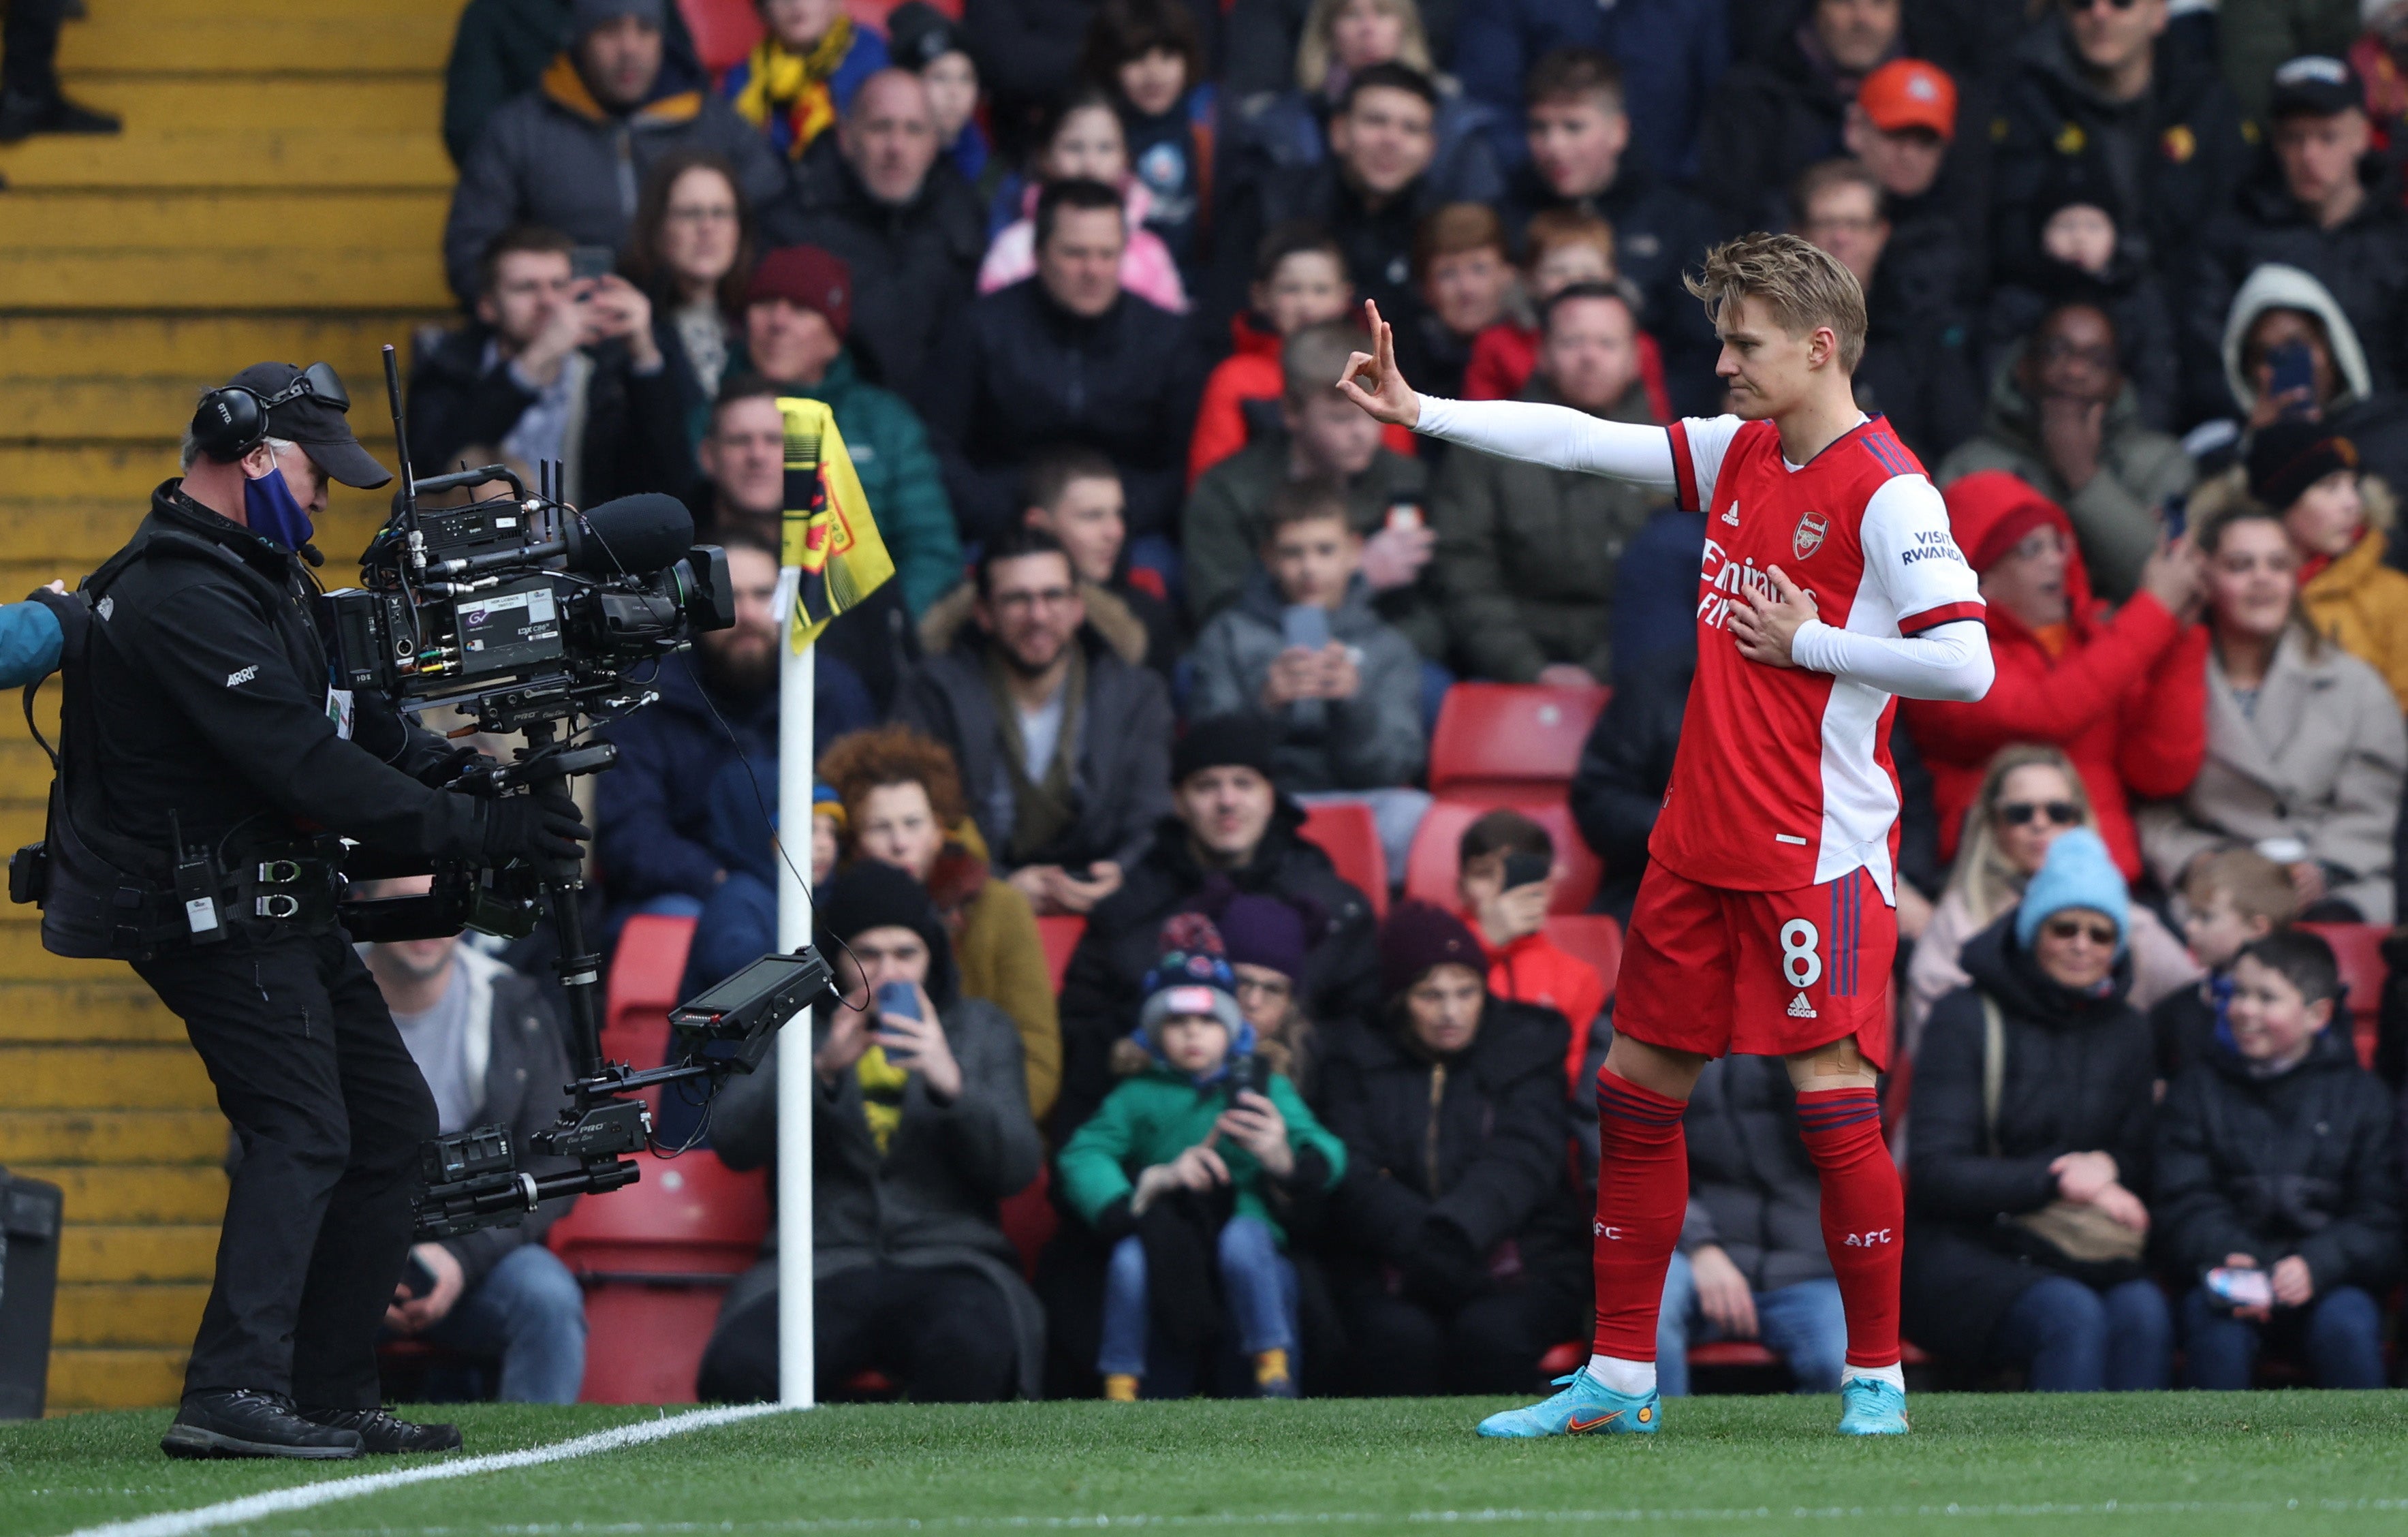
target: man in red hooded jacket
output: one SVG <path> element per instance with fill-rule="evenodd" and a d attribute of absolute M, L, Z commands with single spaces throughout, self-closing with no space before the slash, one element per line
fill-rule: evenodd
<path fill-rule="evenodd" d="M 2137 593 L 2113 614 L 2096 598 L 2067 513 L 2024 480 L 1995 469 L 1966 476 L 1945 492 L 1953 536 L 1979 578 L 1996 677 L 1986 696 L 1973 702 L 1901 699 L 1900 710 L 1932 777 L 1942 858 L 1954 859 L 1965 820 L 1993 754 L 2011 744 L 2038 742 L 2063 750 L 2080 773 L 2097 813 L 2100 833 L 2128 881 L 2143 868 L 2128 801 L 2180 795 L 2197 775 L 2206 753 L 2205 630 L 2194 623 L 2204 597 L 2203 560 L 2186 539 L 2161 547 L 2143 566 Z"/>

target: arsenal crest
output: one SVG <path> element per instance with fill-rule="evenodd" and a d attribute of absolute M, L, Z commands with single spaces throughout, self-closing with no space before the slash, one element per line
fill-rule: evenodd
<path fill-rule="evenodd" d="M 1802 561 L 1811 556 L 1822 546 L 1828 532 L 1828 522 L 1823 514 L 1811 510 L 1802 514 L 1793 534 L 1793 554 L 1796 559 Z"/>

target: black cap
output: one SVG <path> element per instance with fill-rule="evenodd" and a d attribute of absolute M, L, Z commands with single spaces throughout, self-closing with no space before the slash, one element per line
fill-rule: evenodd
<path fill-rule="evenodd" d="M 2286 511 L 2310 487 L 2331 473 L 2358 467 L 2358 453 L 2351 438 L 2333 433 L 2326 423 L 2281 418 L 2254 433 L 2245 462 L 2251 496 L 2278 514 Z"/>
<path fill-rule="evenodd" d="M 2304 55 L 2286 61 L 2274 72 L 2269 109 L 2269 119 L 2278 120 L 2290 115 L 2333 116 L 2364 104 L 2363 91 L 2357 74 L 2344 60 L 2326 55 Z"/>
<path fill-rule="evenodd" d="M 312 392 L 273 406 L 266 420 L 268 436 L 300 444 L 322 471 L 339 482 L 359 489 L 374 489 L 389 483 L 394 477 L 366 452 L 351 430 L 345 415 L 346 407 Z M 254 393 L 267 400 L 290 389 L 305 370 L 286 363 L 260 363 L 245 368 L 228 382 Z"/>
<path fill-rule="evenodd" d="M 1195 722 L 1172 748 L 1171 782 L 1175 786 L 1204 768 L 1233 766 L 1252 768 L 1268 779 L 1273 777 L 1273 759 L 1279 736 L 1271 722 L 1258 714 L 1230 713 Z"/>
<path fill-rule="evenodd" d="M 957 25 L 924 0 L 909 0 L 890 12 L 887 18 L 889 56 L 896 66 L 918 73 L 950 51 L 968 51 Z"/>

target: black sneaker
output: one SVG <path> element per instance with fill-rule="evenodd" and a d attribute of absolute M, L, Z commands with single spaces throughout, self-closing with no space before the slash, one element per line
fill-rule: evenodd
<path fill-rule="evenodd" d="M 383 1455 L 441 1452 L 462 1448 L 463 1441 L 457 1426 L 451 1424 L 418 1424 L 397 1418 L 382 1408 L 363 1410 L 316 1409 L 299 1411 L 300 1416 L 314 1425 L 357 1433 L 366 1453 Z"/>
<path fill-rule="evenodd" d="M 0 143 L 12 143 L 36 134 L 84 135 L 116 135 L 122 131 L 122 122 L 117 116 L 81 106 L 57 93 L 46 96 L 12 92 L 0 94 Z"/>
<path fill-rule="evenodd" d="M 160 1446 L 171 1458 L 194 1458 L 265 1457 L 313 1459 L 350 1459 L 361 1455 L 364 1438 L 353 1429 L 326 1427 L 301 1417 L 284 1397 L 251 1390 L 227 1390 L 187 1395 Z"/>

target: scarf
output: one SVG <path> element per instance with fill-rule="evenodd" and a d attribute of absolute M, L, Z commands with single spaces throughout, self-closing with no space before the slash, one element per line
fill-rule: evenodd
<path fill-rule="evenodd" d="M 873 1045 L 856 1061 L 856 1075 L 863 1092 L 863 1114 L 881 1157 L 885 1157 L 903 1112 L 903 1098 L 909 1076 L 906 1070 L 890 1063 L 882 1047 Z"/>
<path fill-rule="evenodd" d="M 1054 755 L 1041 782 L 1031 782 L 1025 768 L 1026 751 L 1017 709 L 1007 685 L 1007 665 L 995 648 L 988 648 L 985 663 L 988 686 L 995 700 L 1003 743 L 1003 756 L 1014 800 L 1014 821 L 1008 858 L 1010 865 L 1026 864 L 1074 825 L 1080 813 L 1074 771 L 1087 677 L 1083 649 L 1074 638 L 1063 683 L 1063 717 Z"/>
<path fill-rule="evenodd" d="M 837 108 L 829 83 L 850 51 L 853 37 L 852 18 L 839 14 L 825 35 L 807 53 L 797 54 L 773 36 L 766 37 L 752 49 L 747 59 L 747 79 L 732 104 L 738 113 L 755 127 L 772 128 L 773 142 L 778 136 L 775 125 L 782 125 L 787 156 L 797 159 L 819 135 L 835 123 Z"/>

